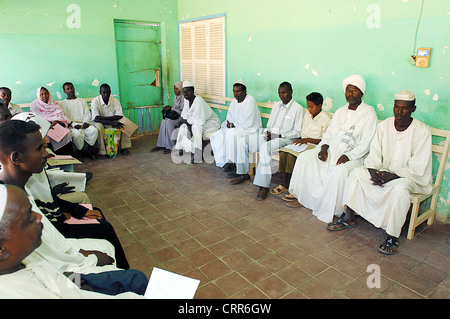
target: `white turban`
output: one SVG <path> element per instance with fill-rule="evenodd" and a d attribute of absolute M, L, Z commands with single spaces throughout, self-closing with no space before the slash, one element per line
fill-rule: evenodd
<path fill-rule="evenodd" d="M 183 81 L 183 88 L 188 87 L 194 87 L 194 84 L 190 81 L 186 80 L 188 81 Z"/>
<path fill-rule="evenodd" d="M 359 88 L 362 93 L 364 94 L 366 89 L 366 84 L 364 78 L 360 75 L 352 75 L 343 80 L 343 88 L 344 92 L 345 92 L 348 85 L 353 85 Z"/>
<path fill-rule="evenodd" d="M 415 100 L 415 96 L 413 92 L 405 90 L 404 90 L 397 94 L 395 94 L 395 100 L 408 101 L 413 101 Z"/>
<path fill-rule="evenodd" d="M 47 135 L 47 133 L 49 130 L 51 125 L 47 120 L 40 116 L 34 113 L 28 112 L 23 112 L 18 114 L 17 114 L 12 117 L 12 120 L 21 120 L 27 122 L 31 121 L 34 122 L 40 126 L 40 131 L 43 138 Z"/>
<path fill-rule="evenodd" d="M 7 201 L 7 189 L 6 185 L 2 184 L 0 184 L 0 222 L 5 212 Z"/>

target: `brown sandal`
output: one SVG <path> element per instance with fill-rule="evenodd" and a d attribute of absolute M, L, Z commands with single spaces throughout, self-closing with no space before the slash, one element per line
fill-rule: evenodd
<path fill-rule="evenodd" d="M 293 195 L 289 193 L 289 194 L 286 195 L 282 197 L 282 200 L 289 202 L 295 201 L 296 199 L 297 198 Z"/>

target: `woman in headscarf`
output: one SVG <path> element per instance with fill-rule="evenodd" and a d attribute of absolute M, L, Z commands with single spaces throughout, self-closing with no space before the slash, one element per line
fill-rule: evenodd
<path fill-rule="evenodd" d="M 60 123 L 62 126 L 66 126 L 71 122 L 66 116 L 63 108 L 53 99 L 51 94 L 47 88 L 43 87 L 39 87 L 37 90 L 37 98 L 31 103 L 30 107 L 30 111 L 36 114 L 41 116 L 51 123 L 53 127 L 56 123 Z"/>
<path fill-rule="evenodd" d="M 180 116 L 183 109 L 184 103 L 184 97 L 182 93 L 182 81 L 177 81 L 174 86 L 174 92 L 175 94 L 173 107 L 165 106 L 162 111 L 163 115 L 163 119 L 161 122 L 157 144 L 151 151 L 152 152 L 164 149 L 163 153 L 167 154 L 171 151 L 174 146 L 176 139 L 176 134 L 172 137 L 172 131 L 179 126 Z"/>

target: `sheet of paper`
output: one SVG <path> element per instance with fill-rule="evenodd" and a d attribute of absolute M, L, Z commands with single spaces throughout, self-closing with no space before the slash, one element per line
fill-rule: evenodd
<path fill-rule="evenodd" d="M 55 155 L 47 160 L 48 165 L 53 166 L 63 165 L 76 164 L 82 164 L 82 162 L 75 158 L 69 155 Z"/>
<path fill-rule="evenodd" d="M 199 284 L 201 280 L 194 279 L 176 274 L 171 272 L 154 267 L 151 275 L 149 281 L 144 297 L 148 299 L 193 299 Z"/>
<path fill-rule="evenodd" d="M 51 138 L 50 138 L 53 149 L 56 151 L 69 143 L 72 139 L 70 134 L 66 134 L 62 139 L 62 140 L 58 142 L 55 140 Z"/>
<path fill-rule="evenodd" d="M 69 129 L 66 128 L 62 126 L 58 123 L 52 128 L 48 131 L 47 136 L 48 136 L 54 140 L 54 141 L 59 142 L 68 134 L 70 133 Z"/>
<path fill-rule="evenodd" d="M 298 154 L 306 150 L 312 149 L 317 145 L 309 144 L 305 144 L 299 145 L 291 144 L 289 145 L 288 145 L 279 149 L 278 151 L 282 151 L 298 156 Z"/>
<path fill-rule="evenodd" d="M 74 191 L 79 192 L 84 192 L 86 184 L 86 174 L 82 173 L 71 172 L 67 172 L 59 170 L 46 170 L 51 186 L 53 187 L 57 185 L 62 183 L 69 182 L 68 186 L 75 186 Z"/>
<path fill-rule="evenodd" d="M 135 132 L 138 127 L 137 125 L 130 120 L 124 116 L 118 121 L 123 124 L 125 125 L 120 129 L 122 133 L 123 133 L 130 137 Z"/>

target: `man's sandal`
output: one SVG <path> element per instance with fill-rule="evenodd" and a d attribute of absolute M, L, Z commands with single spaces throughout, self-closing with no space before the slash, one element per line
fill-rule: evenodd
<path fill-rule="evenodd" d="M 282 197 L 282 200 L 289 202 L 295 201 L 298 199 L 295 196 L 289 193 L 289 194 L 286 195 Z"/>
<path fill-rule="evenodd" d="M 286 192 L 289 190 L 287 189 L 283 186 L 282 185 L 278 185 L 278 186 L 270 191 L 271 194 L 274 195 L 278 195 L 284 192 Z"/>
<path fill-rule="evenodd" d="M 383 244 L 378 247 L 378 250 L 383 253 L 389 255 L 395 254 L 397 252 L 399 244 L 399 242 L 397 238 L 390 236 L 389 236 Z"/>
<path fill-rule="evenodd" d="M 356 221 L 354 224 L 350 224 L 343 219 L 345 218 L 340 218 L 336 221 L 328 224 L 327 229 L 331 231 L 336 231 L 340 230 L 347 229 L 355 228 L 357 225 Z M 331 227 L 336 226 L 338 227 L 333 228 Z"/>

